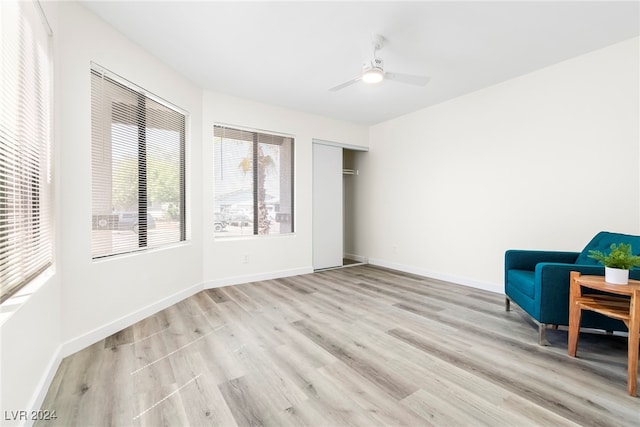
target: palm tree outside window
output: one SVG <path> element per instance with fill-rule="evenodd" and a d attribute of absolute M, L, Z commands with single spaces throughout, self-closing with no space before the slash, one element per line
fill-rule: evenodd
<path fill-rule="evenodd" d="M 293 157 L 294 141 L 292 137 L 215 125 L 214 130 L 214 184 L 215 236 L 220 237 L 284 234 L 293 232 Z"/>

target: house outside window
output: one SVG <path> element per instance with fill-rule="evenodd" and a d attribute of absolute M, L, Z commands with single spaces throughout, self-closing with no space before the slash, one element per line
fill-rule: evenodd
<path fill-rule="evenodd" d="M 216 125 L 214 131 L 214 232 L 216 237 L 288 234 L 294 232 L 294 188 L 294 139 L 289 136 Z"/>

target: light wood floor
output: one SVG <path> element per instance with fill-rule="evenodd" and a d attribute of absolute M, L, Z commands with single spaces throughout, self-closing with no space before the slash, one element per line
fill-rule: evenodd
<path fill-rule="evenodd" d="M 549 347 L 537 346 L 537 330 L 518 307 L 507 313 L 500 295 L 369 266 L 357 266 L 312 274 L 203 291 L 63 360 L 41 409 L 56 410 L 57 422 L 36 424 L 127 426 L 209 426 L 260 425 L 283 426 L 403 426 L 566 426 L 571 425 L 640 426 L 640 399 L 626 395 L 626 338 L 583 333 L 576 359 L 567 356 L 567 331 L 548 331 Z"/>

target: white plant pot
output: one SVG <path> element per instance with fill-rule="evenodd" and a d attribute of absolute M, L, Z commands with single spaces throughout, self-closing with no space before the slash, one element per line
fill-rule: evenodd
<path fill-rule="evenodd" d="M 624 285 L 628 284 L 629 276 L 629 270 L 615 268 L 605 267 L 605 280 L 607 283 Z"/>

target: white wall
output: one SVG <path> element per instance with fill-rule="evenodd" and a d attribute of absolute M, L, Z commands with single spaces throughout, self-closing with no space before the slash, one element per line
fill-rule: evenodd
<path fill-rule="evenodd" d="M 44 8 L 54 34 L 54 125 L 56 261 L 53 274 L 12 313 L 2 315 L 2 405 L 3 425 L 14 423 L 4 419 L 5 410 L 12 411 L 37 409 L 62 358 L 148 315 L 185 297 L 202 288 L 202 173 L 200 160 L 202 145 L 202 94 L 201 90 L 121 35 L 75 2 L 43 2 Z M 121 256 L 101 261 L 92 261 L 91 254 L 91 111 L 90 64 L 91 60 L 190 112 L 190 134 L 187 159 L 190 176 L 187 194 L 189 209 L 188 227 L 191 238 L 185 243 L 136 255 Z"/>
<path fill-rule="evenodd" d="M 59 26 L 53 30 L 56 52 L 57 92 L 59 101 L 56 124 L 60 129 L 60 166 L 58 178 L 61 184 L 60 204 L 62 213 L 59 219 L 62 225 L 60 268 L 63 273 L 62 314 L 63 341 L 72 341 L 65 348 L 65 352 L 74 351 L 99 339 L 107 332 L 115 332 L 135 319 L 159 308 L 158 303 L 165 300 L 170 301 L 188 294 L 201 283 L 202 224 L 200 215 L 202 170 L 200 161 L 201 141 L 201 90 L 113 29 L 83 7 L 71 2 L 59 2 Z M 188 203 L 191 214 L 188 223 L 191 237 L 188 242 L 169 248 L 148 251 L 140 254 L 114 257 L 99 262 L 91 259 L 91 120 L 90 61 L 95 62 L 154 94 L 190 112 L 190 134 L 187 159 L 191 179 L 188 183 Z"/>
<path fill-rule="evenodd" d="M 0 360 L 0 414 L 3 426 L 23 424 L 18 420 L 11 422 L 6 419 L 12 420 L 10 411 L 30 410 L 39 404 L 43 394 L 41 390 L 47 387 L 60 360 L 57 356 L 61 338 L 60 327 L 60 277 L 49 271 L 33 292 L 27 292 L 26 301 L 21 303 L 12 298 L 2 306 L 0 333 L 0 345 L 2 349 Z"/>
<path fill-rule="evenodd" d="M 44 2 L 44 7 L 54 33 L 55 101 L 56 265 L 35 293 L 10 313 L 0 313 L 2 340 L 1 375 L 2 411 L 37 409 L 62 358 L 202 289 L 203 284 L 218 286 L 267 277 L 274 277 L 311 271 L 311 139 L 317 138 L 366 147 L 368 128 L 214 93 L 203 91 L 133 43 L 81 6 L 73 2 Z M 171 247 L 97 261 L 91 260 L 91 212 L 90 65 L 92 61 L 129 80 L 148 91 L 190 112 L 187 164 L 188 242 Z M 295 232 L 292 236 L 214 240 L 213 235 L 213 216 L 213 186 L 212 135 L 214 122 L 292 134 L 295 138 Z M 245 254 L 249 254 L 249 264 L 240 263 Z"/>
<path fill-rule="evenodd" d="M 640 234 L 639 131 L 639 45 L 635 38 L 393 120 L 371 127 L 368 170 L 375 171 L 365 180 L 367 216 L 361 225 L 366 247 L 372 262 L 458 282 L 501 291 L 503 284 L 503 255 L 507 248 L 526 248 L 579 250 L 600 230 Z"/>
<path fill-rule="evenodd" d="M 42 390 L 48 387 L 60 359 L 58 355 L 62 338 L 61 325 L 61 276 L 58 263 L 54 256 L 54 263 L 50 268 L 8 300 L 4 302 L 0 308 L 0 418 L 0 424 L 4 426 L 24 424 L 15 415 L 11 416 L 11 411 L 27 411 L 39 406 L 44 395 Z M 47 3 L 48 18 L 51 24 L 55 24 L 57 15 L 54 10 L 50 11 Z M 61 227 L 58 223 L 52 222 L 53 235 L 59 235 Z M 53 171 L 59 170 L 60 164 L 54 151 L 53 162 Z M 60 187 L 54 176 L 53 187 L 54 194 L 59 193 Z M 58 254 L 61 246 L 59 240 L 54 240 L 54 252 Z M 54 216 L 59 218 L 60 212 L 59 205 L 54 202 Z"/>
<path fill-rule="evenodd" d="M 59 359 L 205 286 L 216 286 L 307 271 L 312 269 L 312 138 L 371 148 L 358 167 L 365 175 L 357 189 L 357 211 L 363 213 L 357 224 L 355 250 L 381 264 L 471 284 L 501 287 L 503 251 L 509 247 L 579 249 L 599 229 L 639 234 L 640 202 L 638 132 L 638 39 L 622 43 L 456 99 L 367 129 L 360 126 L 201 90 L 131 42 L 75 2 L 43 2 L 54 31 L 56 87 L 56 272 L 2 324 L 2 410 L 32 409 L 43 396 Z M 91 261 L 90 63 L 94 61 L 191 113 L 188 165 L 189 242 L 174 247 L 96 262 Z M 212 124 L 223 123 L 295 135 L 295 199 L 296 231 L 295 235 L 226 240 L 213 238 L 213 213 Z M 613 210 L 601 201 L 619 196 L 621 206 Z M 241 263 L 247 253 L 250 263 Z"/>
<path fill-rule="evenodd" d="M 295 139 L 295 154 L 294 235 L 260 236 L 235 239 L 213 238 L 213 222 L 204 223 L 204 250 L 203 275 L 206 288 L 263 279 L 312 272 L 312 139 L 318 139 L 350 145 L 367 147 L 368 127 L 308 114 L 217 93 L 205 91 L 203 105 L 203 157 L 204 182 L 203 186 L 204 218 L 213 218 L 213 125 L 218 123 L 293 135 Z M 249 263 L 243 263 L 245 253 L 249 255 Z"/>

